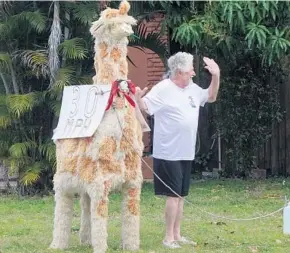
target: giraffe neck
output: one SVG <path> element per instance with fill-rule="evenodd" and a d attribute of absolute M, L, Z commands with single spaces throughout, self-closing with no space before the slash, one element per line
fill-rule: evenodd
<path fill-rule="evenodd" d="M 113 43 L 108 39 L 99 42 L 95 44 L 95 50 L 96 54 L 95 59 L 95 65 L 96 75 L 94 78 L 94 83 L 101 84 L 110 84 L 117 79 L 127 79 L 128 70 L 127 55 L 127 49 L 128 39 L 124 40 L 117 43 Z"/>

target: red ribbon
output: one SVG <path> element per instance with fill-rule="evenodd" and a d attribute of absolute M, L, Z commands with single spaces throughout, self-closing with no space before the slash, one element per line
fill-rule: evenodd
<path fill-rule="evenodd" d="M 113 82 L 112 85 L 110 96 L 108 102 L 108 106 L 107 104 L 106 110 L 108 110 L 111 106 L 113 102 L 114 97 L 118 94 L 122 93 L 130 104 L 134 107 L 135 107 L 135 103 L 131 97 L 125 92 L 119 89 L 119 83 L 124 80 L 117 80 Z M 133 84 L 131 80 L 126 80 L 126 81 L 128 84 L 129 92 L 132 92 L 130 93 L 135 94 L 136 90 L 136 86 Z"/>

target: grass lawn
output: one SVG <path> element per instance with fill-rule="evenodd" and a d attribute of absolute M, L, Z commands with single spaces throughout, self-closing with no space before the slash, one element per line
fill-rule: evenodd
<path fill-rule="evenodd" d="M 282 230 L 282 217 L 281 213 L 264 219 L 252 221 L 240 221 L 236 222 L 212 218 L 200 212 L 196 207 L 222 215 L 240 218 L 252 217 L 272 212 L 283 206 L 285 194 L 290 198 L 290 181 L 286 180 L 283 185 L 283 179 L 278 179 L 259 182 L 234 180 L 197 182 L 192 184 L 190 194 L 187 199 L 194 205 L 185 204 L 185 216 L 183 222 L 183 234 L 198 241 L 198 245 L 195 249 L 190 246 L 184 246 L 178 250 L 169 250 L 162 247 L 161 243 L 164 231 L 163 211 L 164 207 L 164 199 L 154 197 L 152 184 L 144 184 L 142 193 L 141 208 L 142 215 L 141 222 L 141 248 L 140 252 L 156 253 L 169 252 L 216 252 L 228 253 L 257 252 L 285 253 L 290 252 L 290 237 L 284 236 Z M 0 198 L 0 253 L 52 253 L 62 252 L 48 249 L 52 237 L 54 204 L 53 196 L 45 197 L 20 198 L 16 196 L 2 196 Z M 120 247 L 121 240 L 120 236 L 121 230 L 120 207 L 121 199 L 119 194 L 112 194 L 110 198 L 108 237 L 109 252 L 121 252 Z M 63 252 L 75 253 L 79 252 L 86 253 L 93 252 L 91 248 L 79 245 L 78 240 L 79 219 L 80 215 L 79 203 L 76 198 L 70 247 Z"/>

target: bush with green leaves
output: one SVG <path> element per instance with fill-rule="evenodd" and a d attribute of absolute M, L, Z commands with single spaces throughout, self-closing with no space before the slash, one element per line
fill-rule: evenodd
<path fill-rule="evenodd" d="M 184 12 L 183 19 L 178 25 L 171 21 L 173 17 L 168 17 L 167 21 L 173 32 L 172 39 L 180 45 L 182 50 L 186 50 L 198 56 L 208 56 L 215 59 L 221 67 L 221 89 L 217 101 L 213 106 L 219 110 L 214 115 L 214 121 L 222 136 L 225 154 L 223 166 L 229 174 L 239 171 L 248 172 L 254 165 L 256 152 L 266 140 L 271 136 L 271 125 L 281 120 L 283 116 L 279 102 L 279 87 L 284 73 L 281 67 L 281 62 L 290 55 L 290 2 L 268 1 L 211 1 L 209 2 L 195 2 L 191 7 L 191 13 Z M 196 66 L 202 65 L 201 60 Z"/>

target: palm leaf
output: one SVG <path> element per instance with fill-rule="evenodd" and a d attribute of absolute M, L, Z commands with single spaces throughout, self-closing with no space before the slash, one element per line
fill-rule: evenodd
<path fill-rule="evenodd" d="M 41 162 L 36 162 L 29 166 L 27 167 L 20 180 L 21 183 L 26 186 L 31 185 L 37 181 L 40 177 L 41 171 L 43 166 Z"/>
<path fill-rule="evenodd" d="M 4 129 L 11 125 L 12 123 L 11 119 L 4 116 L 0 116 L 0 128 Z"/>
<path fill-rule="evenodd" d="M 2 128 L 2 131 L 6 128 L 12 124 L 12 120 L 9 112 L 7 106 L 7 100 L 6 102 L 7 97 L 3 95 L 0 95 L 0 128 Z"/>
<path fill-rule="evenodd" d="M 48 77 L 50 72 L 49 73 L 48 58 L 48 54 L 46 50 L 24 50 L 20 51 L 16 51 L 13 55 L 13 60 L 14 60 L 18 59 L 24 67 L 27 67 L 31 69 L 33 74 L 38 78 L 41 77 Z"/>
<path fill-rule="evenodd" d="M 57 75 L 56 80 L 52 87 L 45 93 L 48 97 L 48 103 L 50 107 L 58 115 L 60 111 L 60 105 L 61 107 L 60 101 L 62 96 L 62 92 L 65 86 L 67 86 L 72 85 L 77 83 L 77 80 L 75 71 L 73 67 L 68 67 L 64 68 L 60 68 Z"/>
<path fill-rule="evenodd" d="M 32 171 L 28 170 L 30 171 L 25 172 L 21 179 L 20 178 L 20 183 L 21 183 L 26 186 L 28 186 L 34 184 L 40 177 L 40 173 L 38 172 Z"/>
<path fill-rule="evenodd" d="M 71 85 L 76 83 L 75 72 L 74 68 L 70 67 L 65 67 L 67 68 L 60 68 L 56 77 L 56 80 L 53 86 L 59 91 L 62 91 L 65 86 Z"/>
<path fill-rule="evenodd" d="M 9 26 L 5 23 L 1 22 L 0 25 L 0 32 L 1 36 L 0 37 L 0 41 L 6 41 L 9 34 L 10 30 Z"/>
<path fill-rule="evenodd" d="M 10 156 L 14 158 L 19 158 L 17 159 L 24 157 L 29 156 L 29 151 L 36 148 L 37 146 L 38 145 L 34 142 L 32 141 L 26 141 L 28 142 L 17 143 L 13 144 L 9 149 Z"/>
<path fill-rule="evenodd" d="M 70 10 L 71 9 L 73 15 L 71 15 L 81 23 L 85 25 L 90 25 L 94 20 L 98 19 L 98 7 L 96 2 L 94 1 L 92 2 L 87 2 L 71 3 L 67 4 L 67 6 Z"/>
<path fill-rule="evenodd" d="M 46 20 L 47 20 L 46 16 L 41 13 L 38 11 L 33 12 L 27 11 L 25 11 L 18 14 L 11 16 L 7 19 L 6 25 L 11 29 L 20 29 L 18 28 L 24 25 L 22 24 L 26 24 L 38 33 L 42 33 L 46 28 Z"/>
<path fill-rule="evenodd" d="M 8 16 L 10 11 L 10 9 L 12 6 L 12 5 L 11 1 L 7 1 L 3 0 L 1 1 L 0 2 L 0 12 L 1 16 Z"/>
<path fill-rule="evenodd" d="M 19 169 L 24 168 L 29 164 L 31 164 L 32 160 L 32 158 L 28 156 L 23 156 L 20 158 L 8 157 L 3 159 L 4 164 L 8 167 L 9 167 L 9 174 L 12 175 L 19 171 Z"/>
<path fill-rule="evenodd" d="M 12 120 L 10 116 L 10 115 L 6 109 L 6 112 L 1 110 L 0 113 L 0 127 L 2 130 L 2 132 L 4 128 L 5 129 L 10 126 L 12 125 Z"/>
<path fill-rule="evenodd" d="M 61 104 L 61 100 L 58 99 L 58 100 L 49 101 L 48 103 L 50 108 L 51 108 L 54 114 L 58 117 L 60 116 Z"/>
<path fill-rule="evenodd" d="M 48 97 L 48 101 L 47 102 L 49 106 L 57 117 L 59 115 L 61 107 L 61 102 L 62 92 L 65 86 L 76 84 L 80 85 L 85 84 L 93 84 L 91 76 L 86 76 L 76 77 L 75 71 L 73 68 L 67 67 L 69 68 L 61 68 L 57 77 L 56 83 L 53 86 L 47 93 Z"/>
<path fill-rule="evenodd" d="M 42 14 L 38 11 L 34 11 L 36 12 L 22 12 L 20 15 L 20 21 L 27 21 L 34 30 L 38 33 L 39 33 L 43 32 L 46 28 L 46 19 L 45 15 Z"/>
<path fill-rule="evenodd" d="M 75 60 L 82 60 L 86 58 L 87 51 L 84 39 L 80 38 L 72 38 L 74 39 L 66 40 L 60 44 L 59 49 L 60 53 L 64 56 L 63 57 Z"/>
<path fill-rule="evenodd" d="M 43 144 L 39 146 L 39 150 L 40 152 L 51 165 L 55 168 L 56 166 L 56 151 L 55 144 L 51 141 L 48 142 Z"/>
<path fill-rule="evenodd" d="M 25 113 L 30 112 L 33 108 L 34 107 L 39 104 L 40 101 L 39 100 L 40 95 L 37 93 L 32 93 L 34 92 L 26 94 L 18 95 L 11 95 L 7 96 L 7 106 L 14 116 L 18 118 Z"/>
<path fill-rule="evenodd" d="M 77 83 L 81 85 L 82 84 L 93 84 L 93 80 L 91 76 L 88 76 L 84 75 L 79 77 L 78 76 Z"/>
<path fill-rule="evenodd" d="M 11 58 L 9 54 L 5 53 L 1 52 L 3 53 L 0 52 L 0 68 L 4 70 L 5 71 L 7 71 L 8 70 L 10 65 L 11 65 Z"/>
<path fill-rule="evenodd" d="M 147 30 L 146 26 L 140 24 L 134 31 L 135 36 L 129 38 L 129 46 L 140 49 L 141 51 L 144 47 L 145 48 L 149 49 L 157 54 L 163 62 L 165 67 L 166 65 L 166 58 L 168 54 L 166 43 L 162 42 L 161 34 L 157 32 L 152 32 L 148 33 Z"/>

